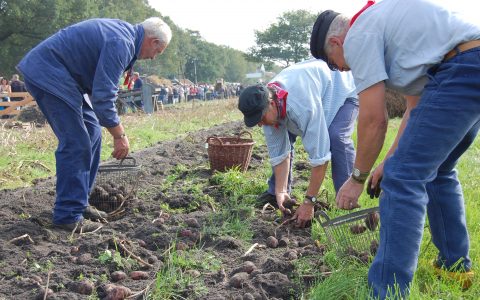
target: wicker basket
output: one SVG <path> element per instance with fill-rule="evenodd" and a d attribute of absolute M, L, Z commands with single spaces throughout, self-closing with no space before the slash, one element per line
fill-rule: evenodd
<path fill-rule="evenodd" d="M 246 171 L 250 162 L 253 146 L 255 142 L 253 141 L 251 133 L 244 130 L 235 137 L 222 137 L 212 136 L 207 138 L 206 145 L 208 148 L 208 154 L 210 162 L 211 171 L 218 171 L 222 172 L 234 167 L 239 167 L 242 172 Z M 241 138 L 244 134 L 248 134 L 249 138 Z"/>
<path fill-rule="evenodd" d="M 112 215 L 123 213 L 135 196 L 140 174 L 141 167 L 136 164 L 136 160 L 132 157 L 128 157 L 117 163 L 104 164 L 100 166 L 97 175 L 95 185 L 89 197 L 89 204 L 100 210 L 108 213 Z"/>
<path fill-rule="evenodd" d="M 325 232 L 329 244 L 328 246 L 336 251 L 338 255 L 343 256 L 348 255 L 360 257 L 363 256 L 374 256 L 378 247 L 380 220 L 379 221 L 378 207 L 365 209 L 332 219 L 323 211 L 319 211 L 320 216 L 327 221 L 320 223 Z"/>

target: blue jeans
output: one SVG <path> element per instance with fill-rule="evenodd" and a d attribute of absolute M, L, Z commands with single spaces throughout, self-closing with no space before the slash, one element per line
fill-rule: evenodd
<path fill-rule="evenodd" d="M 380 216 L 382 221 L 380 231 L 380 243 L 377 254 L 370 268 L 368 279 L 375 295 L 383 299 L 388 295 L 388 289 L 397 284 L 402 295 L 407 294 L 417 263 L 426 214 L 428 214 L 433 243 L 439 250 L 437 263 L 449 268 L 459 261 L 459 269 L 468 270 L 472 267 L 469 255 L 469 239 L 466 224 L 463 193 L 455 168 L 458 160 L 474 141 L 480 126 L 480 47 L 459 54 L 453 58 L 430 69 L 428 73 L 429 81 L 425 87 L 420 102 L 412 112 L 406 128 L 395 152 L 385 163 L 383 179 L 381 185 L 383 191 L 380 201 Z"/>
<path fill-rule="evenodd" d="M 355 158 L 355 152 L 353 140 L 351 138 L 354 129 L 355 121 L 358 115 L 358 100 L 354 98 L 347 98 L 344 104 L 340 108 L 328 129 L 330 140 L 331 162 L 332 177 L 336 193 L 343 184 L 351 175 Z M 290 169 L 288 177 L 288 185 L 287 187 L 288 193 L 291 193 L 293 161 L 294 155 L 294 144 L 297 136 L 289 132 L 289 137 L 291 149 L 290 156 Z M 268 193 L 275 195 L 275 180 L 274 171 L 268 181 Z"/>
<path fill-rule="evenodd" d="M 40 109 L 43 112 L 58 140 L 58 146 L 55 153 L 56 161 L 56 175 L 57 179 L 56 190 L 56 199 L 53 214 L 53 224 L 67 224 L 76 222 L 82 219 L 83 212 L 87 206 L 89 193 L 93 186 L 100 161 L 101 139 L 101 128 L 97 118 L 92 109 L 83 100 L 82 115 L 78 114 L 63 100 L 33 85 L 26 78 L 25 83 L 30 94 L 35 98 Z M 79 97 L 83 99 L 79 91 Z"/>

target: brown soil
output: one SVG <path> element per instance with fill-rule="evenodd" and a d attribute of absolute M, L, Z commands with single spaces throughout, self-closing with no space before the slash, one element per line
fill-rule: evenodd
<path fill-rule="evenodd" d="M 297 229 L 290 225 L 281 226 L 268 218 L 263 218 L 260 209 L 255 209 L 254 218 L 247 212 L 244 216 L 254 233 L 252 240 L 247 242 L 228 236 L 214 236 L 205 234 L 204 227 L 217 214 L 207 202 L 192 206 L 193 197 L 189 193 L 189 183 L 181 178 L 193 175 L 204 188 L 203 192 L 220 204 L 228 200 L 219 186 L 210 184 L 211 173 L 208 167 L 208 157 L 204 144 L 207 137 L 213 135 L 233 135 L 244 129 L 240 122 L 232 122 L 188 135 L 132 154 L 142 168 L 144 175 L 139 182 L 137 199 L 121 218 L 110 222 L 97 232 L 79 235 L 53 228 L 51 223 L 52 209 L 55 196 L 55 178 L 38 180 L 33 187 L 0 191 L 0 299 L 42 299 L 46 290 L 48 299 L 86 299 L 95 293 L 101 299 L 122 299 L 121 295 L 136 295 L 128 299 L 153 298 L 151 293 L 155 284 L 156 274 L 165 268 L 168 254 L 174 244 L 178 252 L 194 248 L 205 257 L 212 256 L 222 264 L 215 271 L 192 267 L 181 270 L 183 275 L 192 277 L 191 284 L 179 287 L 176 291 L 179 299 L 298 299 L 312 278 L 311 274 L 299 275 L 295 263 L 299 259 L 307 260 L 307 265 L 321 267 L 323 247 L 317 247 L 310 237 L 310 229 Z M 120 267 L 113 262 L 101 263 L 101 254 L 108 249 L 111 253 L 132 258 L 133 264 Z M 187 171 L 179 176 L 174 189 L 162 190 L 162 184 L 178 165 L 187 165 Z M 266 148 L 256 146 L 249 168 L 258 168 L 267 157 Z M 274 236 L 283 242 L 276 248 L 266 248 L 265 242 L 269 236 Z M 167 204 L 172 208 L 182 208 L 183 213 L 167 213 L 161 210 L 161 204 Z M 248 255 L 244 255 L 254 243 L 259 243 Z M 168 299 L 170 296 L 156 295 L 155 299 Z"/>

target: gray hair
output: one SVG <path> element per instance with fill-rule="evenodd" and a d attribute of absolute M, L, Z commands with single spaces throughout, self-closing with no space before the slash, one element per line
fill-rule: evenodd
<path fill-rule="evenodd" d="M 147 37 L 151 37 L 158 38 L 164 45 L 168 45 L 172 37 L 172 33 L 170 28 L 169 25 L 164 22 L 164 21 L 157 17 L 152 17 L 147 19 L 141 23 L 145 31 L 145 36 Z"/>
<path fill-rule="evenodd" d="M 17 74 L 13 74 L 12 76 L 12 80 L 19 80 L 19 75 Z"/>
<path fill-rule="evenodd" d="M 350 18 L 342 14 L 339 14 L 332 22 L 330 25 L 329 29 L 327 32 L 324 44 L 324 50 L 327 55 L 331 52 L 331 48 L 328 42 L 329 39 L 333 36 L 345 36 L 350 26 Z"/>

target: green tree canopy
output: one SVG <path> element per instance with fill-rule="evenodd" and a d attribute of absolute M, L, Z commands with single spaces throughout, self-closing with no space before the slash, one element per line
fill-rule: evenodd
<path fill-rule="evenodd" d="M 264 31 L 255 31 L 256 41 L 256 46 L 250 48 L 247 54 L 247 59 L 259 61 L 262 60 L 278 63 L 286 67 L 292 64 L 306 59 L 310 56 L 309 43 L 311 31 L 317 15 L 305 10 L 298 10 L 286 12 L 277 18 L 277 22 L 272 24 Z"/>
<path fill-rule="evenodd" d="M 227 81 L 242 82 L 246 72 L 255 69 L 254 64 L 246 60 L 242 52 L 228 47 L 220 46 L 206 42 L 197 31 L 184 30 L 175 25 L 170 18 L 163 16 L 149 5 L 147 0 L 0 0 L 0 65 L 0 76 L 9 77 L 16 72 L 15 67 L 25 54 L 43 40 L 62 28 L 89 18 L 118 18 L 134 24 L 155 16 L 163 18 L 171 27 L 173 34 L 171 43 L 164 53 L 155 60 L 137 61 L 136 70 L 143 74 L 160 76 L 172 79 L 184 76 L 194 82 L 195 65 L 197 69 L 197 82 L 212 82 L 218 78 L 223 78 Z"/>

